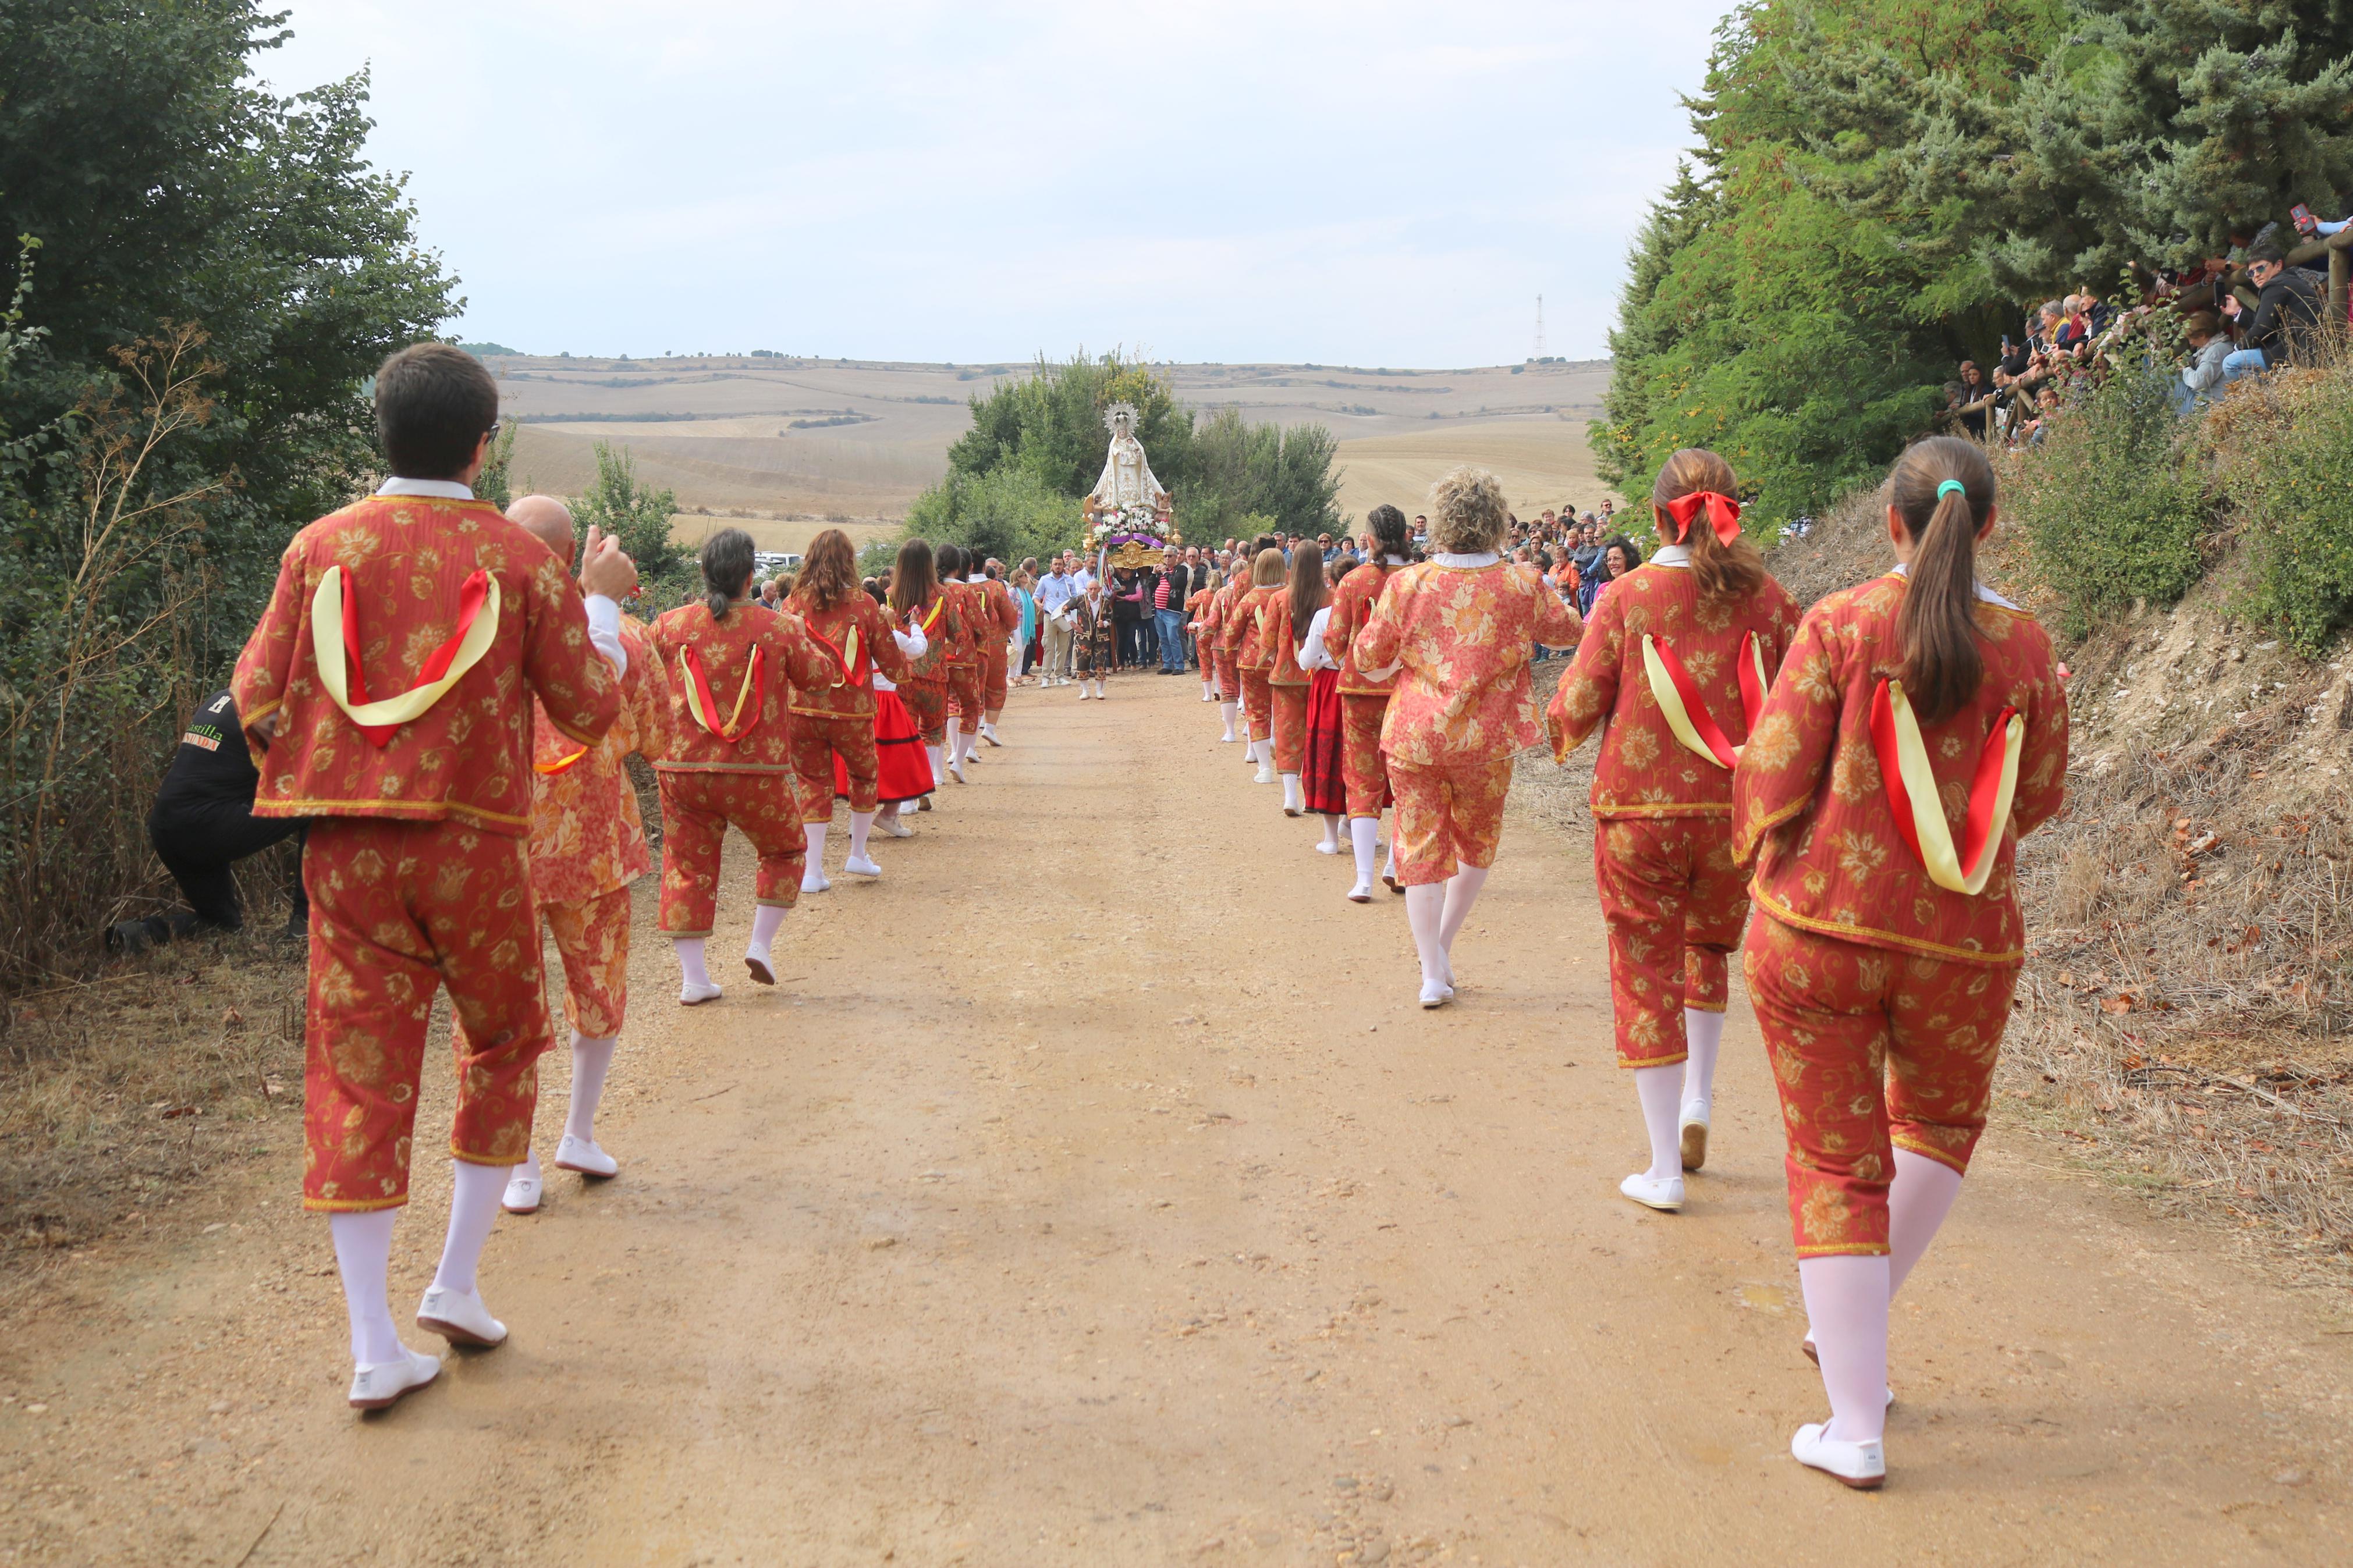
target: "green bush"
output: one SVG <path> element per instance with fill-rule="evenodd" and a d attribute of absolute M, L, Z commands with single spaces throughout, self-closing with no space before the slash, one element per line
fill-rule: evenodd
<path fill-rule="evenodd" d="M 2179 598 L 2200 574 L 2200 540 L 2207 529 L 2208 505 L 2192 452 L 2189 427 L 2172 412 L 2168 377 L 2155 372 L 2118 374 L 2046 421 L 2041 441 L 2020 454 L 2008 478 L 2003 504 L 2030 538 L 2042 577 L 2060 596 L 2062 628 L 2081 637 L 2102 616 L 2140 600 L 2167 605 Z"/>
<path fill-rule="evenodd" d="M 2353 370 L 2340 367 L 2281 384 L 2273 376 L 2233 395 L 2225 410 L 2230 451 L 2219 472 L 2242 532 L 2246 566 L 2236 608 L 2309 656 L 2318 654 L 2328 636 L 2353 617 L 2353 491 L 2347 479 L 2353 468 Z"/>
<path fill-rule="evenodd" d="M 1010 568 L 1028 556 L 1042 557 L 1077 542 L 1082 521 L 1079 502 L 1060 493 L 1026 466 L 1006 463 L 976 476 L 954 468 L 941 482 L 921 495 L 911 507 L 901 538 L 922 537 L 935 544 L 955 543 L 999 559 Z"/>

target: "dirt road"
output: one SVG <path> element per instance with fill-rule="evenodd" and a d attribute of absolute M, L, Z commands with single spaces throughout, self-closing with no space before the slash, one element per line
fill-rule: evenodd
<path fill-rule="evenodd" d="M 1862 1560 L 1959 1563 L 2345 1562 L 2353 1557 L 2345 1482 L 2353 1345 L 2341 1301 L 2274 1290 L 2084 1178 L 2039 1169 L 2040 1146 L 1998 1121 L 1955 1221 L 1897 1307 L 1888 1489 L 1854 1495 L 1788 1460 L 1789 1431 L 1825 1408 L 1800 1339 L 1771 1092 L 1744 1003 L 1735 1001 L 1714 1159 L 1683 1216 L 1651 1215 L 1613 1194 L 1641 1142 L 1630 1085 L 1610 1064 L 1605 974 L 1585 846 L 1515 816 L 1489 890 L 1460 946 L 1461 1005 L 1419 1012 L 1400 900 L 1347 904 L 1345 875 L 1247 773 L 1190 680 L 1123 679 L 1107 703 L 1018 693 L 997 750 L 905 842 L 881 845 L 887 879 L 804 900 L 779 942 L 788 984 L 683 1015 L 643 909 L 633 1018 L 603 1131 L 625 1173 L 596 1190 L 557 1175 L 540 1215 L 500 1224 L 482 1276 L 513 1337 L 381 1419 L 344 1410 L 345 1331 L 323 1223 L 298 1212 L 291 1146 L 144 1243 L 97 1247 L 0 1350 L 0 1561 L 184 1563 L 1690 1563 Z M 427 1159 L 395 1259 L 396 1315 L 428 1281 L 448 1176 Z M 717 952 L 748 922 L 746 863 L 735 858 Z M 561 1056 L 543 1095 L 542 1132 L 561 1121 Z M 448 1125 L 438 1058 L 420 1129 Z"/>

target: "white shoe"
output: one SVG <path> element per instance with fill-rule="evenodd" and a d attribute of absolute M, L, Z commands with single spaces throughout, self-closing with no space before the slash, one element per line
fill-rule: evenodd
<path fill-rule="evenodd" d="M 1694 1102 L 1683 1107 L 1680 1127 L 1680 1152 L 1682 1167 L 1685 1172 L 1697 1171 L 1704 1166 L 1710 1130 L 1709 1107 L 1703 1103 Z"/>
<path fill-rule="evenodd" d="M 1852 1489 L 1866 1490 L 1880 1489 L 1886 1477 L 1883 1441 L 1848 1442 L 1827 1437 L 1827 1423 L 1800 1426 L 1791 1441 L 1791 1454 L 1800 1463 L 1827 1473 Z"/>
<path fill-rule="evenodd" d="M 1419 994 L 1419 1005 L 1424 1010 L 1436 1009 L 1453 998 L 1454 993 L 1451 987 L 1437 980 L 1425 980 L 1421 986 Z"/>
<path fill-rule="evenodd" d="M 1238 737 L 1229 731 L 1221 736 L 1219 743 L 1233 743 Z"/>
<path fill-rule="evenodd" d="M 1801 1344 L 1801 1349 L 1806 1357 L 1819 1368 L 1820 1361 L 1818 1347 L 1810 1329 Z M 1892 1408 L 1897 1401 L 1891 1386 L 1883 1390 L 1885 1405 Z"/>
<path fill-rule="evenodd" d="M 1359 903 L 1367 903 L 1371 901 L 1370 884 L 1359 883 L 1349 891 L 1346 896 L 1349 900 Z"/>
<path fill-rule="evenodd" d="M 1316 851 L 1328 856 L 1340 854 L 1344 846 L 1335 841 L 1319 841 L 1315 847 Z"/>
<path fill-rule="evenodd" d="M 513 1168 L 501 1202 L 504 1212 L 523 1215 L 536 1212 L 542 1202 L 543 1182 L 540 1168 L 535 1155 L 527 1155 L 525 1161 Z"/>
<path fill-rule="evenodd" d="M 1620 1194 L 1641 1205 L 1662 1212 L 1677 1213 L 1683 1205 L 1685 1195 L 1684 1183 L 1680 1175 L 1658 1181 L 1642 1173 L 1636 1173 L 1624 1179 L 1620 1187 Z"/>
<path fill-rule="evenodd" d="M 501 1344 L 507 1336 L 506 1327 L 489 1313 L 477 1293 L 463 1293 L 437 1285 L 428 1289 L 420 1303 L 416 1319 L 418 1328 L 441 1335 L 448 1342 L 488 1348 Z"/>
<path fill-rule="evenodd" d="M 813 865 L 806 868 L 800 889 L 802 893 L 819 893 L 829 890 L 830 883 L 819 868 Z"/>
<path fill-rule="evenodd" d="M 436 1379 L 442 1364 L 438 1357 L 403 1349 L 403 1360 L 387 1363 L 357 1364 L 349 1393 L 349 1405 L 355 1409 L 376 1410 L 389 1407 L 412 1390 L 425 1386 Z"/>
<path fill-rule="evenodd" d="M 611 1178 L 617 1173 L 618 1163 L 592 1140 L 584 1141 L 567 1133 L 562 1137 L 554 1163 L 557 1168 L 600 1179 Z"/>
<path fill-rule="evenodd" d="M 900 839 L 910 838 L 914 836 L 913 831 L 901 817 L 894 816 L 890 818 L 878 818 L 875 826 L 891 837 Z"/>
<path fill-rule="evenodd" d="M 1270 763 L 1261 762 L 1254 777 L 1254 783 L 1262 784 L 1275 783 L 1276 776 Z"/>
<path fill-rule="evenodd" d="M 680 995 L 680 1005 L 683 1006 L 695 1006 L 718 999 L 722 994 L 722 988 L 715 983 L 695 983 L 682 982 Z"/>
<path fill-rule="evenodd" d="M 997 737 L 993 725 L 984 723 L 981 731 L 982 737 L 990 747 L 1001 748 L 1002 742 Z"/>
<path fill-rule="evenodd" d="M 775 982 L 773 959 L 770 950 L 758 947 L 747 947 L 744 960 L 750 977 L 754 983 L 765 985 L 773 985 Z"/>
<path fill-rule="evenodd" d="M 965 775 L 963 760 L 959 758 L 948 762 L 947 770 L 951 776 L 960 784 L 968 784 L 968 779 Z"/>
<path fill-rule="evenodd" d="M 870 878 L 878 878 L 882 874 L 881 867 L 867 857 L 851 857 L 845 861 L 845 873 Z"/>

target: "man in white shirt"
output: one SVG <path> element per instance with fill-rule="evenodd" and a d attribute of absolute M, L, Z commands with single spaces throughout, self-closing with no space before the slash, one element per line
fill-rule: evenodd
<path fill-rule="evenodd" d="M 1048 686 L 1069 684 L 1071 649 L 1071 618 L 1064 613 L 1069 604 L 1082 591 L 1068 571 L 1070 557 L 1067 552 L 1054 559 L 1050 572 L 1038 583 L 1036 595 L 1041 621 L 1044 662 L 1043 681 Z"/>

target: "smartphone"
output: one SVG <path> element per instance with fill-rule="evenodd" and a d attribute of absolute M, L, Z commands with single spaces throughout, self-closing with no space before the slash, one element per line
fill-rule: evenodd
<path fill-rule="evenodd" d="M 2299 232 L 2311 233 L 2316 226 L 2314 216 L 2306 204 L 2297 203 L 2291 209 L 2292 220 Z"/>

